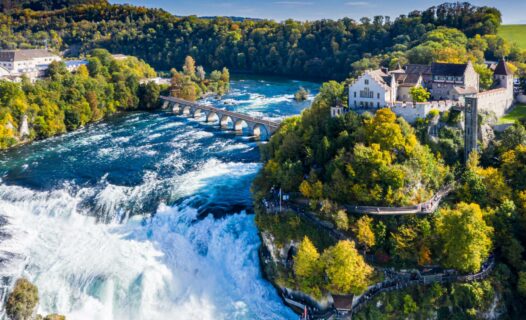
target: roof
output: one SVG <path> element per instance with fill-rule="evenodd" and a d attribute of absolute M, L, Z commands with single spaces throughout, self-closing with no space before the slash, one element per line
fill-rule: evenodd
<path fill-rule="evenodd" d="M 409 64 L 405 66 L 406 73 L 409 74 L 429 75 L 431 75 L 431 67 L 430 65 L 414 64 Z"/>
<path fill-rule="evenodd" d="M 455 86 L 457 87 L 454 87 L 455 92 L 460 95 L 477 94 L 479 91 L 474 87 L 461 87 Z"/>
<path fill-rule="evenodd" d="M 337 295 L 333 294 L 334 307 L 339 310 L 351 310 L 352 308 L 353 295 Z"/>
<path fill-rule="evenodd" d="M 497 75 L 513 75 L 513 74 L 509 69 L 505 60 L 503 59 L 501 59 L 497 65 L 494 71 L 494 74 Z"/>
<path fill-rule="evenodd" d="M 404 74 L 403 74 L 398 73 L 394 75 L 397 83 L 401 86 L 411 86 L 411 87 L 419 84 L 421 80 L 421 75 L 416 73 Z"/>
<path fill-rule="evenodd" d="M 442 63 L 433 63 L 431 66 L 431 72 L 435 77 L 435 75 L 448 76 L 463 76 L 465 72 L 468 65 L 469 64 L 464 64 Z"/>
<path fill-rule="evenodd" d="M 368 71 L 367 73 L 371 75 L 374 79 L 380 83 L 381 85 L 389 87 L 391 86 L 391 75 L 389 75 L 385 73 L 380 69 L 378 69 L 376 70 Z"/>
<path fill-rule="evenodd" d="M 24 50 L 4 50 L 0 51 L 0 61 L 7 61 L 11 62 L 20 61 L 31 60 L 37 58 L 52 57 L 57 56 L 47 50 L 43 49 L 26 49 Z"/>

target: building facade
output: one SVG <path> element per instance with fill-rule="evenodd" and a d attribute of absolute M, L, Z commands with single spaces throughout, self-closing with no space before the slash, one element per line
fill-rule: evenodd
<path fill-rule="evenodd" d="M 45 69 L 54 61 L 61 61 L 61 58 L 47 50 L 41 49 L 29 49 L 25 50 L 4 50 L 0 51 L 0 66 L 6 69 L 12 74 L 20 74 L 28 73 Z"/>
<path fill-rule="evenodd" d="M 357 111 L 364 110 L 371 110 L 388 107 L 400 116 L 411 122 L 424 117 L 433 109 L 437 109 L 442 112 L 448 110 L 454 106 L 463 106 L 466 97 L 476 98 L 479 111 L 494 113 L 498 116 L 502 116 L 513 104 L 514 98 L 514 78 L 503 58 L 494 68 L 494 86 L 491 90 L 480 92 L 479 83 L 479 76 L 471 62 L 464 64 L 434 63 L 430 65 L 411 65 L 391 71 L 383 69 L 373 70 L 368 70 L 349 86 L 349 109 Z M 431 102 L 414 103 L 409 90 L 420 85 L 431 93 Z M 341 107 L 335 107 L 331 109 L 331 116 L 336 116 L 345 112 Z"/>

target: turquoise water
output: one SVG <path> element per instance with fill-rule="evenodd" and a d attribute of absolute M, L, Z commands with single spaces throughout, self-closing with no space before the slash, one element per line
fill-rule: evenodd
<path fill-rule="evenodd" d="M 39 308 L 40 313 L 60 312 L 72 319 L 292 319 L 296 316 L 282 304 L 273 287 L 261 277 L 257 253 L 260 243 L 251 209 L 250 184 L 260 167 L 258 149 L 260 142 L 231 132 L 218 130 L 216 126 L 162 112 L 150 113 L 137 112 L 120 115 L 70 134 L 31 144 L 0 154 L 0 196 L 1 238 L 0 247 L 1 275 L 8 283 L 20 276 L 26 276 L 39 287 L 41 302 Z M 297 103 L 292 100 L 293 93 L 302 85 L 316 94 L 319 84 L 287 80 L 243 78 L 232 81 L 232 91 L 221 101 L 207 100 L 217 106 L 276 120 L 301 112 L 310 102 Z"/>

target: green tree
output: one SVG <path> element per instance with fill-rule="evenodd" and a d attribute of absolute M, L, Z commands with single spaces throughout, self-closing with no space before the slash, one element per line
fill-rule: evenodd
<path fill-rule="evenodd" d="M 145 109 L 153 109 L 159 104 L 160 90 L 161 92 L 160 86 L 155 83 L 150 81 L 150 82 L 140 85 L 138 90 L 139 106 Z"/>
<path fill-rule="evenodd" d="M 363 257 L 357 251 L 353 242 L 345 240 L 339 242 L 334 246 L 327 249 L 323 252 L 321 259 L 324 265 L 324 269 L 328 280 L 328 288 L 332 293 L 343 294 L 348 294 L 350 293 L 358 295 L 364 292 L 368 285 L 373 269 L 365 262 Z"/>
<path fill-rule="evenodd" d="M 429 91 L 423 87 L 421 86 L 415 86 L 410 89 L 410 94 L 414 102 L 424 102 L 428 101 L 431 95 Z"/>
<path fill-rule="evenodd" d="M 444 265 L 465 272 L 475 272 L 479 271 L 482 264 L 488 257 L 492 246 L 491 236 L 493 232 L 493 228 L 487 225 L 484 219 L 483 213 L 479 205 L 474 203 L 470 204 L 460 202 L 454 209 L 441 209 L 436 219 L 436 227 L 438 238 L 442 251 L 442 257 Z"/>

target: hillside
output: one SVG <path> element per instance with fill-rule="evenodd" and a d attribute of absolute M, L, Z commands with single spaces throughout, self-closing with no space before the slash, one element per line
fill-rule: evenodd
<path fill-rule="evenodd" d="M 177 17 L 163 10 L 123 5 L 70 7 L 66 9 L 46 12 L 27 12 L 22 15 L 16 12 L 0 16 L 0 24 L 9 24 L 10 28 L 0 29 L 0 48 L 17 48 L 41 45 L 43 37 L 49 39 L 48 44 L 62 51 L 74 45 L 82 46 L 81 51 L 86 52 L 95 47 L 103 47 L 112 52 L 133 55 L 145 60 L 155 68 L 166 71 L 173 66 L 181 65 L 189 54 L 200 64 L 210 69 L 219 69 L 225 66 L 234 72 L 287 76 L 314 79 L 331 79 L 344 80 L 351 74 L 357 74 L 363 70 L 383 66 L 394 67 L 408 63 L 429 63 L 436 60 L 444 61 L 453 56 L 467 58 L 466 52 L 467 38 L 495 34 L 501 22 L 501 13 L 495 8 L 473 6 L 467 3 L 445 4 L 392 19 L 387 17 L 363 18 L 358 21 L 349 18 L 303 22 L 288 20 L 283 22 L 246 20 L 234 21 L 228 18 L 202 19 L 195 17 Z M 443 32 L 438 37 L 427 32 L 443 28 L 456 29 Z M 494 58 L 493 52 L 488 52 L 488 59 Z M 480 49 L 476 56 L 481 60 Z"/>
<path fill-rule="evenodd" d="M 526 25 L 501 25 L 498 31 L 498 35 L 509 41 L 518 45 L 521 49 L 526 49 Z"/>
<path fill-rule="evenodd" d="M 36 11 L 40 11 L 57 10 L 73 6 L 84 4 L 99 4 L 103 3 L 105 4 L 109 3 L 105 0 L 42 0 L 2 0 L 0 3 L 0 11 L 6 11 L 14 9 L 30 9 Z"/>

